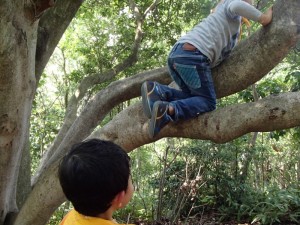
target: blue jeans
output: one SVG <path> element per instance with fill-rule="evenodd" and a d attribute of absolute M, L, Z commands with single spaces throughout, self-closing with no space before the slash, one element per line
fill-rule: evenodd
<path fill-rule="evenodd" d="M 214 110 L 216 107 L 216 96 L 212 79 L 210 63 L 209 59 L 198 50 L 197 49 L 192 51 L 183 49 L 183 43 L 180 43 L 173 46 L 168 58 L 168 68 L 172 78 L 180 88 L 182 90 L 178 90 L 161 84 L 158 86 L 164 100 L 170 102 L 171 106 L 173 106 L 175 110 L 175 116 L 171 118 L 175 121 L 183 119 L 184 120 L 196 117 L 200 114 Z"/>

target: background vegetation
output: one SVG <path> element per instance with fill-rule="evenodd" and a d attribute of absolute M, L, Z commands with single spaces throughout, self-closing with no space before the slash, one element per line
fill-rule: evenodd
<path fill-rule="evenodd" d="M 300 128 L 295 128 L 267 133 L 252 133 L 239 138 L 229 143 L 219 145 L 206 141 L 172 138 L 167 138 L 152 144 L 146 145 L 130 153 L 132 160 L 132 174 L 136 189 L 135 194 L 129 206 L 116 214 L 118 221 L 145 222 L 177 223 L 181 221 L 193 224 L 200 224 L 209 221 L 230 221 L 266 224 L 300 224 L 300 144 Z M 69 97 L 80 80 L 89 74 L 100 72 L 110 69 L 128 56 L 134 36 L 134 21 L 127 1 L 100 1 L 88 0 L 80 10 L 65 34 L 42 77 L 35 100 L 31 121 L 31 138 L 32 172 L 34 172 L 45 149 L 54 139 L 63 121 Z M 159 7 L 145 18 L 143 30 L 144 34 L 138 62 L 124 71 L 116 79 L 122 79 L 138 72 L 165 65 L 168 52 L 178 37 L 207 15 L 218 1 L 181 1 L 165 0 L 160 2 Z M 219 100 L 218 107 L 256 100 L 263 97 L 287 91 L 300 91 L 300 70 L 299 49 L 296 48 L 285 60 L 260 82 L 239 93 Z M 56 212 L 49 224 L 58 224 L 71 205 L 67 201 Z M 135 100 L 131 100 L 116 107 L 101 125 L 105 124 L 115 115 L 128 105 L 133 104 Z M 145 11 L 151 1 L 139 1 L 139 6 L 144 7 L 141 11 Z M 89 90 L 90 96 L 104 87 L 108 83 Z M 268 7 L 264 1 L 257 1 L 256 6 L 261 9 Z M 83 107 L 90 97 L 85 97 L 81 103 Z M 252 31 L 257 29 L 257 24 L 252 24 Z M 247 37 L 247 32 L 243 32 L 243 38 Z"/>

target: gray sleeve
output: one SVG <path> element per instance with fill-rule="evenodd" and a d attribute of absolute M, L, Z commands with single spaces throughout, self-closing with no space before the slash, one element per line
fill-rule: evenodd
<path fill-rule="evenodd" d="M 233 1 L 229 4 L 228 9 L 229 13 L 232 15 L 241 16 L 246 18 L 257 22 L 263 13 L 251 5 L 243 1 Z"/>

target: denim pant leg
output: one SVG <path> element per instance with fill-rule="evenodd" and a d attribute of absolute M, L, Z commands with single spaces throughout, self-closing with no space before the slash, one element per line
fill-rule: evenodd
<path fill-rule="evenodd" d="M 191 96 L 190 91 L 184 92 L 184 91 L 173 88 L 166 85 L 160 84 L 161 83 L 156 83 L 157 87 L 158 87 L 158 91 L 160 95 L 162 100 L 170 102 L 183 99 L 190 98 Z"/>
<path fill-rule="evenodd" d="M 174 120 L 176 121 L 180 119 L 188 119 L 193 118 L 202 113 L 214 110 L 216 107 L 216 96 L 212 79 L 210 64 L 208 58 L 199 51 L 186 51 L 182 49 L 182 44 L 175 45 L 170 54 L 168 60 L 168 68 L 173 79 L 182 90 L 182 92 L 173 90 L 169 90 L 172 97 L 167 100 L 175 107 L 175 116 Z"/>

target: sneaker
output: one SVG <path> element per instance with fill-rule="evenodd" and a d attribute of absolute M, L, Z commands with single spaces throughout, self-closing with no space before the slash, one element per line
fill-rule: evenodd
<path fill-rule="evenodd" d="M 156 101 L 153 106 L 152 116 L 149 125 L 149 133 L 151 138 L 152 138 L 159 133 L 161 129 L 165 126 L 171 121 L 171 117 L 168 114 L 168 108 L 169 104 L 168 102 L 160 101 Z"/>
<path fill-rule="evenodd" d="M 150 120 L 151 116 L 153 105 L 155 102 L 161 100 L 157 87 L 156 82 L 149 81 L 145 81 L 142 85 L 141 87 L 141 91 L 143 107 L 144 113 Z"/>

